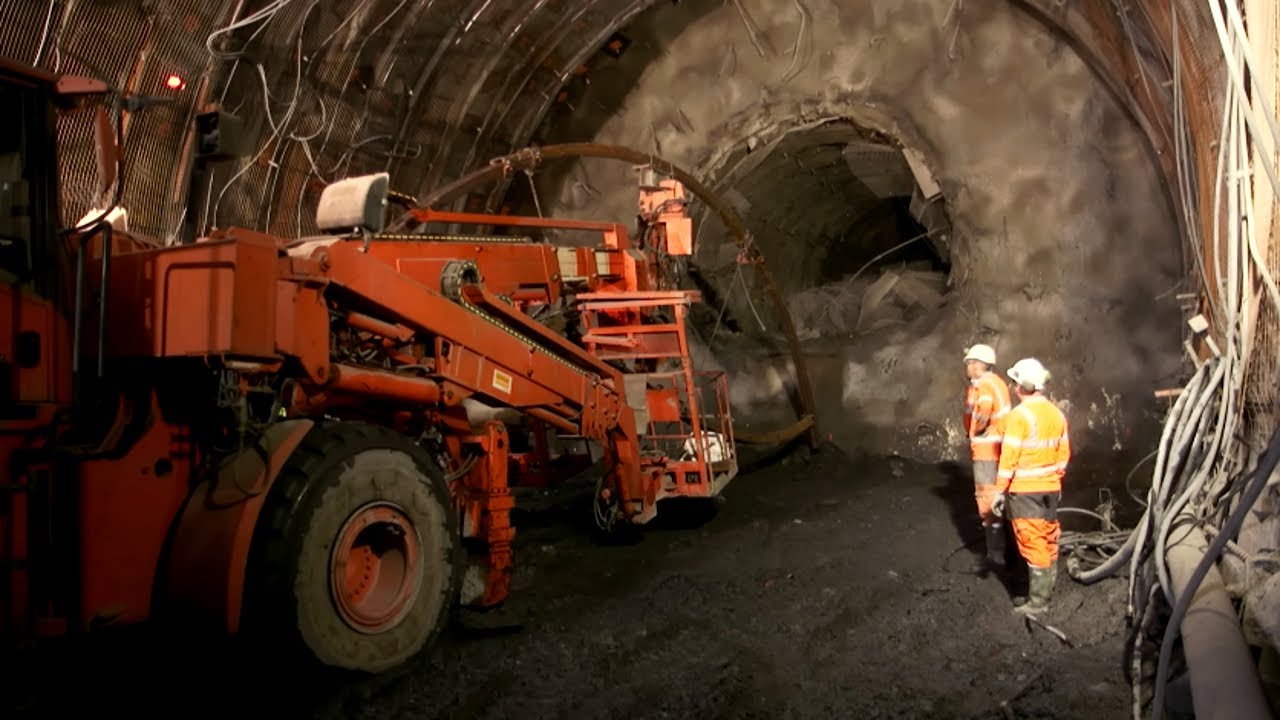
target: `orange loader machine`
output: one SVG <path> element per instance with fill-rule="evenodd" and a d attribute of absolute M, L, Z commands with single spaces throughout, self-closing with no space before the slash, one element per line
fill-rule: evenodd
<path fill-rule="evenodd" d="M 166 246 L 128 234 L 114 210 L 60 231 L 55 130 L 58 112 L 89 112 L 95 104 L 104 187 L 111 187 L 119 137 L 94 97 L 116 97 L 101 83 L 2 64 L 5 117 L 0 133 L 0 638 L 9 646 L 161 618 L 264 639 L 327 666 L 375 673 L 400 664 L 427 645 L 455 605 L 492 608 L 507 597 L 513 568 L 512 486 L 553 484 L 603 461 L 594 501 L 596 522 L 605 530 L 644 525 L 665 497 L 715 497 L 737 472 L 725 377 L 693 369 L 686 332 L 687 313 L 698 294 L 674 287 L 672 259 L 693 254 L 683 186 L 641 168 L 639 232 L 635 242 L 619 224 L 413 210 L 414 234 L 382 235 L 389 191 L 386 174 L 342 180 L 324 189 L 315 219 L 325 236 L 288 240 L 234 227 L 190 243 Z M 535 237 L 548 229 L 578 235 L 581 244 L 557 247 Z"/>

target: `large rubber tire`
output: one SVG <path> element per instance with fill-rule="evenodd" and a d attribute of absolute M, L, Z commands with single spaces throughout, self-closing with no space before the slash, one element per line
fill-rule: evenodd
<path fill-rule="evenodd" d="M 398 433 L 377 426 L 352 422 L 330 422 L 315 426 L 287 461 L 266 499 L 254 536 L 246 592 L 246 632 L 273 647 L 301 653 L 321 666 L 377 674 L 403 664 L 425 648 L 448 620 L 456 602 L 462 565 L 457 523 L 442 474 L 425 452 Z M 383 596 L 384 602 L 370 610 L 353 599 L 366 587 L 373 587 L 360 598 Z"/>

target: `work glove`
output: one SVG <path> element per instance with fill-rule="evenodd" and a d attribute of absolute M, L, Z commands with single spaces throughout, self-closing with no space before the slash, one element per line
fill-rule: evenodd
<path fill-rule="evenodd" d="M 991 510 L 994 515 L 998 517 L 1003 517 L 1005 513 L 1007 499 L 1005 493 L 998 493 L 993 498 L 991 506 Z"/>

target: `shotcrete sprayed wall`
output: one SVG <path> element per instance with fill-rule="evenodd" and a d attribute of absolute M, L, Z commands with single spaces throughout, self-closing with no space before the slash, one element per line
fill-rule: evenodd
<path fill-rule="evenodd" d="M 1003 2 L 778 0 L 701 1 L 651 10 L 631 31 L 655 46 L 621 102 L 593 99 L 617 96 L 621 75 L 577 101 L 579 115 L 603 114 L 594 140 L 649 149 L 698 172 L 729 194 L 750 175 L 741 166 L 792 129 L 840 119 L 918 152 L 942 188 L 952 223 L 949 288 L 943 306 L 899 324 L 806 340 L 822 429 L 846 449 L 893 452 L 929 461 L 961 455 L 962 349 L 979 340 L 996 346 L 1001 371 L 1021 356 L 1038 356 L 1053 372 L 1052 395 L 1067 408 L 1080 454 L 1128 450 L 1155 429 L 1153 390 L 1174 381 L 1181 362 L 1178 295 L 1184 265 L 1169 204 L 1141 136 L 1073 51 L 1035 20 Z M 702 329 L 716 363 L 730 371 L 737 416 L 745 425 L 774 425 L 794 419 L 783 342 L 759 292 L 750 308 L 722 230 L 710 217 L 700 229 L 697 261 L 741 331 Z M 828 224 L 841 205 L 818 197 L 799 178 L 804 169 L 775 173 L 774 191 L 743 205 L 748 225 L 789 293 L 826 281 L 812 255 L 833 260 L 841 251 L 839 233 L 800 238 L 774 226 L 779 215 L 807 233 Z M 590 161 L 543 180 L 542 208 L 551 215 L 628 218 L 635 214 L 634 178 L 627 166 Z M 567 139 L 552 126 L 547 139 Z M 580 117 L 565 127 L 592 125 Z"/>

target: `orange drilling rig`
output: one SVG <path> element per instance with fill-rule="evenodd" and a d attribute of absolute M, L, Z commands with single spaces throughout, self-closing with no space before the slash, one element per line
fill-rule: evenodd
<path fill-rule="evenodd" d="M 112 211 L 60 231 L 55 130 L 57 112 L 96 112 L 103 187 L 118 187 L 119 135 L 94 97 L 117 97 L 101 83 L 0 64 L 6 112 L 0 144 L 0 636 L 7 646 L 162 617 L 266 639 L 326 666 L 376 673 L 402 663 L 428 644 L 454 606 L 495 607 L 508 595 L 512 566 L 511 486 L 551 484 L 602 461 L 594 502 L 596 522 L 607 531 L 652 520 L 663 497 L 717 495 L 737 472 L 725 376 L 693 368 L 686 332 L 687 313 L 698 294 L 675 287 L 672 258 L 691 255 L 693 238 L 683 186 L 641 167 L 638 235 L 617 224 L 413 210 L 414 234 L 383 234 L 389 192 L 386 174 L 346 179 L 324 189 L 315 220 L 324 236 L 285 240 L 238 227 L 169 247 L 128 233 Z M 578 233 L 582 244 L 558 247 L 530 236 L 544 230 Z"/>

